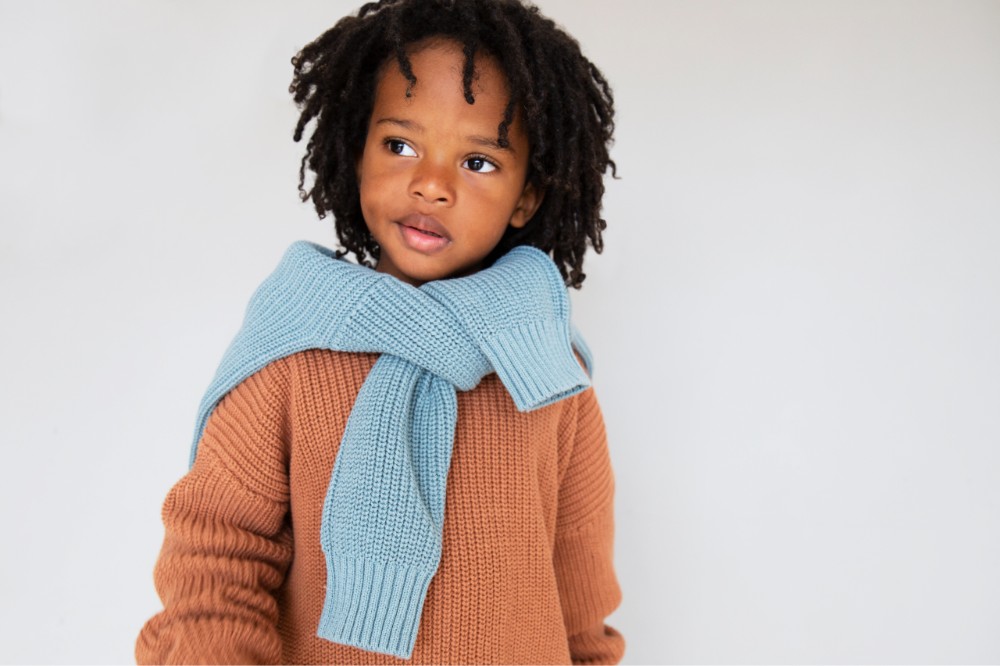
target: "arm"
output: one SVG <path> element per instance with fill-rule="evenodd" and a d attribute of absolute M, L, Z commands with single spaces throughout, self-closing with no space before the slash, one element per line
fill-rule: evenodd
<path fill-rule="evenodd" d="M 613 567 L 613 545 L 614 527 L 613 506 L 614 484 L 603 419 L 592 388 L 579 395 L 575 417 L 565 428 L 564 435 L 570 438 L 572 448 L 560 485 L 554 556 L 555 567 L 572 661 L 576 664 L 611 664 L 620 662 L 624 652 L 624 639 L 618 631 L 604 623 L 604 619 L 621 603 L 621 593 Z"/>
<path fill-rule="evenodd" d="M 287 439 L 286 409 L 289 383 L 288 358 L 269 365 L 237 386 L 220 402 L 207 423 L 193 467 L 169 492 L 163 508 L 165 539 L 154 573 L 156 587 L 165 609 L 148 621 L 141 631 L 136 644 L 137 663 L 278 663 L 281 659 L 281 644 L 276 625 L 279 611 L 273 593 L 281 585 L 292 556 L 290 525 L 288 520 Z"/>

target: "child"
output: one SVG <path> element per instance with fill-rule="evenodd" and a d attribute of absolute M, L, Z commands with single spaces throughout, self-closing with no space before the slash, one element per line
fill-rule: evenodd
<path fill-rule="evenodd" d="M 140 663 L 531 663 L 617 663 L 625 650 L 621 635 L 603 623 L 622 598 L 612 566 L 613 482 L 602 417 L 587 375 L 588 352 L 570 324 L 566 284 L 579 288 L 586 246 L 601 250 L 601 200 L 613 125 L 611 89 L 571 37 L 519 0 L 384 0 L 343 19 L 295 57 L 291 90 L 302 111 L 294 139 L 315 121 L 300 171 L 300 190 L 322 217 L 332 212 L 342 252 L 297 242 L 253 297 L 245 319 L 201 405 L 190 472 L 170 491 L 162 511 L 167 533 L 154 576 L 165 609 L 144 625 L 135 648 Z M 306 169 L 316 176 L 307 192 Z M 351 251 L 360 264 L 340 259 Z"/>

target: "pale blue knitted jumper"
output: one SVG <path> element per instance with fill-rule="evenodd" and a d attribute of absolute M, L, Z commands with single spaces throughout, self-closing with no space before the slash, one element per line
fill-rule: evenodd
<path fill-rule="evenodd" d="M 530 247 L 516 247 L 491 267 L 467 277 L 431 282 L 417 289 L 383 273 L 338 259 L 328 249 L 301 240 L 290 247 L 276 270 L 259 287 L 248 306 L 243 326 L 227 351 L 200 405 L 191 456 L 192 465 L 207 419 L 220 400 L 239 383 L 276 359 L 310 348 L 382 353 L 360 390 L 347 423 L 324 504 L 320 541 L 328 562 L 326 596 L 317 634 L 327 640 L 406 658 L 411 657 L 426 592 L 440 561 L 446 485 L 457 415 L 456 389 L 471 390 L 488 374 L 495 371 L 520 411 L 532 410 L 575 394 L 590 385 L 572 352 L 571 341 L 590 368 L 589 350 L 570 324 L 568 294 L 556 267 L 545 253 Z"/>

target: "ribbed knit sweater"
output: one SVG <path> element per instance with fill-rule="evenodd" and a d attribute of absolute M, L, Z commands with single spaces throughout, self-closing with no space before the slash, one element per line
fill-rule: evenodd
<path fill-rule="evenodd" d="M 257 289 L 248 306 L 242 327 L 227 350 L 201 405 L 191 454 L 193 462 L 206 422 L 220 399 L 253 373 L 280 358 L 308 348 L 381 354 L 361 388 L 345 429 L 324 504 L 320 541 L 327 558 L 326 600 L 316 633 L 327 640 L 408 659 L 412 655 L 428 587 L 440 564 L 447 478 L 457 417 L 456 390 L 471 390 L 488 374 L 495 371 L 519 410 L 528 412 L 584 391 L 591 383 L 571 350 L 572 333 L 569 298 L 560 272 L 549 256 L 534 247 L 516 246 L 490 266 L 467 276 L 428 282 L 417 288 L 384 273 L 338 259 L 330 249 L 304 241 L 291 244 L 275 271 Z M 578 347 L 589 364 L 586 344 Z"/>
<path fill-rule="evenodd" d="M 319 540 L 322 503 L 346 423 L 356 396 L 378 355 L 312 349 L 273 362 L 237 386 L 219 404 L 208 421 L 194 466 L 169 494 L 162 512 L 167 534 L 154 576 L 165 608 L 145 625 L 135 646 L 138 663 L 618 663 L 625 647 L 621 635 L 603 622 L 622 598 L 612 565 L 614 484 L 601 414 L 592 389 L 531 412 L 519 412 L 496 375 L 488 375 L 475 389 L 458 393 L 458 418 L 446 492 L 441 565 L 429 588 L 412 657 L 406 660 L 322 640 L 315 635 L 324 597 L 325 563 Z"/>

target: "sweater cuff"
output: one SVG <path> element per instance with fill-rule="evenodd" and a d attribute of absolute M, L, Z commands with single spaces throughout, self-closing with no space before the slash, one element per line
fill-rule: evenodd
<path fill-rule="evenodd" d="M 411 657 L 427 591 L 435 572 L 401 565 L 326 553 L 328 577 L 325 601 L 317 632 L 317 636 L 333 642 L 407 659 Z"/>
<path fill-rule="evenodd" d="M 497 332 L 484 340 L 482 349 L 514 401 L 518 411 L 531 411 L 583 391 L 590 386 L 589 378 L 574 356 L 571 345 L 569 328 L 566 323 L 553 320 L 546 320 L 524 324 Z"/>

